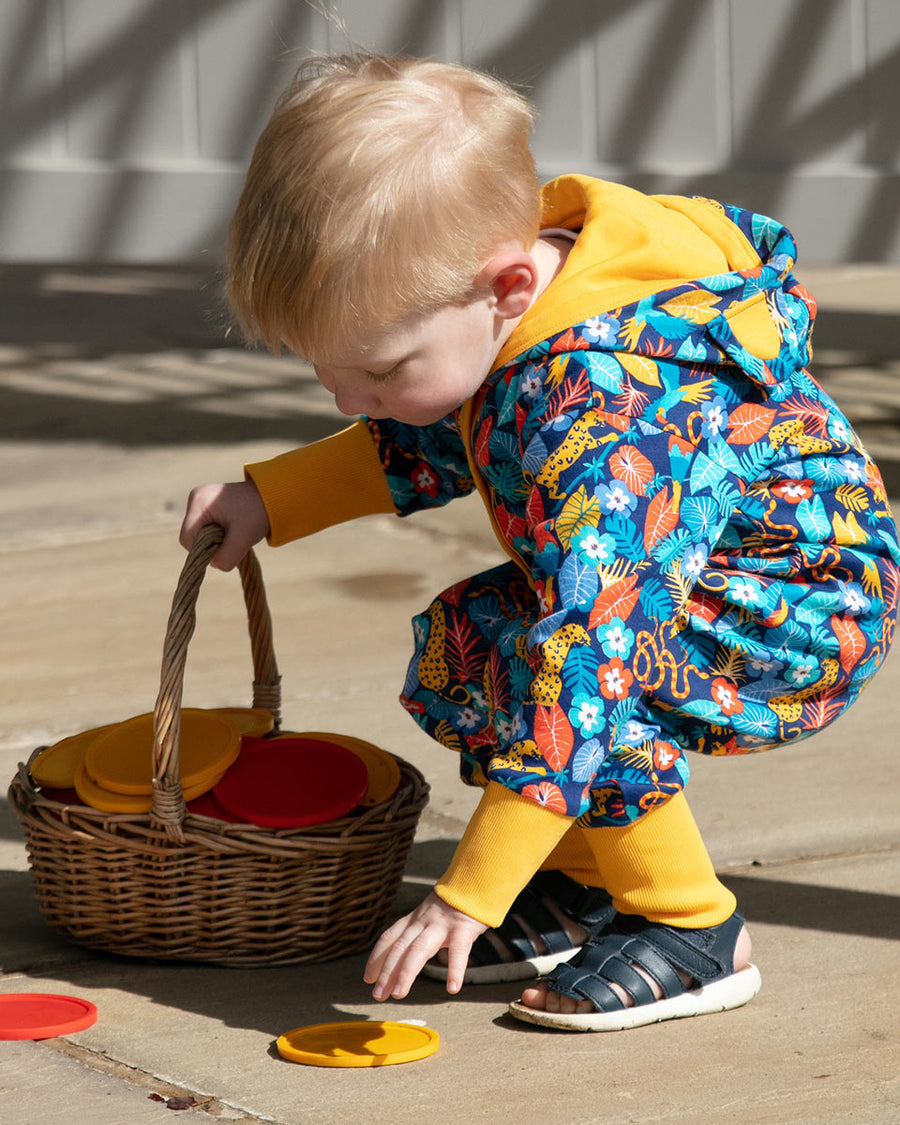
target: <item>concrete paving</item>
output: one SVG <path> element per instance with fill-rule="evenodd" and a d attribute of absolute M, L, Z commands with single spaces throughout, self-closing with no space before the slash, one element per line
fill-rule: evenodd
<path fill-rule="evenodd" d="M 755 1001 L 738 1012 L 607 1036 L 558 1035 L 513 1022 L 504 1014 L 514 986 L 469 987 L 452 1000 L 434 982 L 420 981 L 407 1001 L 375 1005 L 361 979 L 363 954 L 319 965 L 250 970 L 131 961 L 82 950 L 50 932 L 33 901 L 21 832 L 9 805 L 0 801 L 0 992 L 63 992 L 93 1000 L 101 1012 L 96 1026 L 63 1039 L 0 1044 L 0 1125 L 53 1125 L 77 1121 L 129 1125 L 171 1120 L 166 1098 L 194 1097 L 185 1118 L 292 1125 L 486 1123 L 513 1117 L 521 1125 L 728 1121 L 742 1125 L 862 1124 L 900 1121 L 900 910 L 900 834 L 893 785 L 900 658 L 896 653 L 853 711 L 816 739 L 777 754 L 693 764 L 692 803 L 716 864 L 748 916 L 765 988 Z M 343 424 L 309 373 L 290 361 L 246 353 L 223 338 L 210 279 L 181 271 L 21 269 L 0 270 L 0 661 L 0 772 L 8 779 L 36 745 L 153 708 L 166 615 L 183 557 L 175 539 L 186 494 L 195 482 L 239 477 L 243 463 L 321 436 Z M 501 558 L 477 499 L 410 521 L 378 516 L 260 555 L 272 608 L 288 728 L 341 730 L 383 744 L 418 765 L 433 784 L 396 909 L 409 909 L 442 871 L 476 798 L 456 782 L 453 758 L 423 736 L 395 702 L 410 643 L 409 618 L 444 586 Z M 893 497 L 900 492 L 900 271 L 858 266 L 803 275 L 822 303 L 816 368 L 878 454 Z M 320 1070 L 284 1062 L 272 1050 L 277 1035 L 300 1024 L 350 1018 L 422 1019 L 442 1035 L 439 1053 L 418 1064 L 360 1071 Z M 211 573 L 204 585 L 186 679 L 185 702 L 203 707 L 247 703 L 250 679 L 242 606 L 235 577 Z"/>

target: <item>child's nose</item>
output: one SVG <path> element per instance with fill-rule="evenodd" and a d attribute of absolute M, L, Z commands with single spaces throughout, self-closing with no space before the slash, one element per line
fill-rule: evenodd
<path fill-rule="evenodd" d="M 376 414 L 381 402 L 377 396 L 367 389 L 354 386 L 349 387 L 340 383 L 336 383 L 332 390 L 337 408 L 343 414 L 349 416 L 356 416 L 362 414 Z"/>
<path fill-rule="evenodd" d="M 355 392 L 348 393 L 338 390 L 335 394 L 335 403 L 338 409 L 342 414 L 353 417 L 363 414 L 377 416 L 380 405 L 379 400 L 374 395 Z"/>
<path fill-rule="evenodd" d="M 336 377 L 333 370 L 315 365 L 315 372 L 320 382 L 334 397 L 337 408 L 341 413 L 351 417 L 363 414 L 376 414 L 380 406 L 380 401 L 375 394 L 363 387 L 348 385 L 346 381 Z"/>

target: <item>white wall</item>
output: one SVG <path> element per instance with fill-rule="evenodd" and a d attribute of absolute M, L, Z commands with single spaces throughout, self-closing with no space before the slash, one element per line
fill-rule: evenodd
<path fill-rule="evenodd" d="M 576 170 L 623 180 L 643 189 L 704 194 L 775 214 L 795 231 L 806 264 L 900 259 L 900 0 L 333 0 L 354 42 L 369 49 L 429 54 L 486 67 L 529 87 L 542 115 L 534 146 L 543 175 Z M 219 262 L 224 232 L 253 143 L 277 94 L 306 52 L 343 49 L 347 40 L 304 0 L 0 0 L 0 261 Z"/>

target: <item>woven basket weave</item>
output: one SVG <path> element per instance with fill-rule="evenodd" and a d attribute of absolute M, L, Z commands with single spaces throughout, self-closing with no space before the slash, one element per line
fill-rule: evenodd
<path fill-rule="evenodd" d="M 312 828 L 281 830 L 231 824 L 187 812 L 179 779 L 178 752 L 181 700 L 187 647 L 194 630 L 196 600 L 207 566 L 224 533 L 212 524 L 201 530 L 184 566 L 175 593 L 164 645 L 160 690 L 155 709 L 153 809 L 146 815 L 114 814 L 46 799 L 34 784 L 28 765 L 20 765 L 8 796 L 23 826 L 35 890 L 42 913 L 50 926 L 82 945 L 123 955 L 250 966 L 320 961 L 358 951 L 372 942 L 389 917 L 421 811 L 428 802 L 428 787 L 419 771 L 398 757 L 402 781 L 394 795 L 383 803 Z M 272 648 L 271 622 L 257 559 L 251 551 L 239 567 L 249 624 L 254 673 L 253 706 L 268 708 L 280 719 L 280 679 Z"/>

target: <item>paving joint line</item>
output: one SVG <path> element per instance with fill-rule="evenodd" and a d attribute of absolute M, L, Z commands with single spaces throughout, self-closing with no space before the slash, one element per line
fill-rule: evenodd
<path fill-rule="evenodd" d="M 173 1098 L 193 1099 L 194 1104 L 188 1108 L 201 1111 L 215 1120 L 231 1122 L 235 1125 L 280 1125 L 274 1118 L 254 1114 L 241 1107 L 227 1102 L 210 1095 L 188 1088 L 116 1059 L 104 1052 L 91 1049 L 63 1038 L 41 1040 L 41 1046 L 73 1060 L 83 1066 L 148 1092 L 148 1098 L 153 1095 L 166 1100 Z"/>
<path fill-rule="evenodd" d="M 900 850 L 900 842 L 876 846 L 865 846 L 833 852 L 803 853 L 771 859 L 746 859 L 715 865 L 718 873 L 733 874 L 742 871 L 785 867 L 797 864 L 824 862 L 856 857 L 886 855 Z"/>

